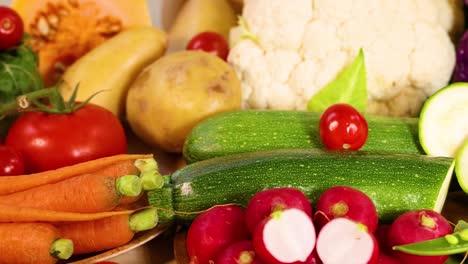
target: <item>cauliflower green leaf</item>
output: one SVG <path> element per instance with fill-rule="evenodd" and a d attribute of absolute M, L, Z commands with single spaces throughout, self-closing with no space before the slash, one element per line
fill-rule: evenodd
<path fill-rule="evenodd" d="M 314 112 L 322 112 L 330 106 L 337 103 L 346 103 L 351 105 L 361 112 L 365 114 L 367 103 L 367 75 L 366 71 L 364 51 L 361 49 L 352 64 L 339 73 L 337 77 L 318 92 L 309 100 L 307 107 L 308 110 Z"/>

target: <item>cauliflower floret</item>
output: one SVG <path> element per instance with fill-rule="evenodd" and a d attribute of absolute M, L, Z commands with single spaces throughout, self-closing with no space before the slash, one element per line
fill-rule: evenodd
<path fill-rule="evenodd" d="M 352 62 L 362 47 L 366 56 L 369 113 L 394 116 L 416 116 L 426 98 L 444 86 L 449 82 L 455 63 L 455 47 L 453 43 L 463 31 L 463 3 L 459 0 L 293 0 L 286 2 L 282 0 L 244 0 L 243 24 L 232 30 L 231 38 L 233 45 L 227 60 L 234 68 L 242 83 L 244 108 L 266 109 L 305 110 L 309 99 L 333 79 L 347 66 Z"/>

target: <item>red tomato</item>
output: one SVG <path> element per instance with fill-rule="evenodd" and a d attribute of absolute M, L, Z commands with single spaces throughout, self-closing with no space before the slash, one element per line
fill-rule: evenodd
<path fill-rule="evenodd" d="M 215 32 L 203 32 L 198 34 L 191 39 L 187 45 L 186 50 L 200 50 L 211 53 L 219 57 L 224 60 L 228 59 L 227 58 L 228 52 L 228 45 L 226 41 L 223 36 Z"/>
<path fill-rule="evenodd" d="M 11 147 L 3 145 L 0 145 L 0 176 L 8 176 L 19 175 L 24 174 L 25 171 L 23 158 L 22 157 L 20 153 Z"/>
<path fill-rule="evenodd" d="M 320 137 L 323 143 L 327 148 L 337 150 L 356 150 L 361 148 L 366 142 L 368 134 L 368 126 L 364 117 L 353 107 L 347 104 L 335 104 L 325 110 L 320 119 L 319 128 Z"/>
<path fill-rule="evenodd" d="M 23 37 L 24 31 L 24 26 L 23 22 L 21 18 L 16 11 L 8 7 L 4 6 L 0 6 L 0 49 L 7 49 L 15 46 L 20 43 Z"/>
<path fill-rule="evenodd" d="M 24 158 L 27 172 L 31 173 L 54 169 L 102 157 L 125 153 L 127 152 L 127 147 L 125 133 L 122 125 L 118 119 L 111 112 L 104 108 L 93 104 L 87 104 L 70 114 L 51 114 L 40 112 L 27 112 L 17 119 L 8 132 L 5 142 L 5 144 L 13 147 L 20 151 Z"/>

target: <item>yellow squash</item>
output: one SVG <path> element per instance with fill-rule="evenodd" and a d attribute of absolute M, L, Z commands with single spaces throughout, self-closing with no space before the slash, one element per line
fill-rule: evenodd
<path fill-rule="evenodd" d="M 233 7 L 230 1 L 226 0 L 189 0 L 185 2 L 168 31 L 169 41 L 169 51 L 177 51 L 184 50 L 192 37 L 201 32 L 208 31 L 218 32 L 228 40 L 230 28 L 237 24 L 236 12 Z"/>
<path fill-rule="evenodd" d="M 13 0 L 11 5 L 20 15 L 24 22 L 26 32 L 31 36 L 28 40 L 34 51 L 38 53 L 39 59 L 39 70 L 46 85 L 52 85 L 59 81 L 65 69 L 81 56 L 126 28 L 137 26 L 151 26 L 151 19 L 146 0 L 101 0 L 97 1 L 93 0 Z"/>
<path fill-rule="evenodd" d="M 77 100 L 82 101 L 99 92 L 90 102 L 105 107 L 119 117 L 123 117 L 125 110 L 125 101 L 128 88 L 131 83 L 144 68 L 156 60 L 164 54 L 167 44 L 167 39 L 166 35 L 163 31 L 153 27 L 134 27 L 123 31 L 87 53 L 70 66 L 65 72 L 63 76 L 63 83 L 59 86 L 59 91 L 65 99 L 69 98 L 77 85 L 79 85 Z"/>

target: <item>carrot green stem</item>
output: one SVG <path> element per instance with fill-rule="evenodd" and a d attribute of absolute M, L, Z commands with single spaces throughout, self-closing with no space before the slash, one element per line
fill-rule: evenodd
<path fill-rule="evenodd" d="M 55 258 L 64 260 L 70 258 L 72 255 L 74 250 L 74 246 L 72 240 L 68 239 L 61 238 L 54 241 L 51 246 L 50 253 Z"/>
<path fill-rule="evenodd" d="M 149 171 L 145 171 L 140 174 L 140 178 L 142 183 L 142 188 L 147 191 L 150 190 L 154 190 L 160 188 L 162 188 L 164 184 L 164 179 L 160 173 L 156 170 L 151 170 Z"/>
<path fill-rule="evenodd" d="M 142 191 L 142 186 L 141 181 L 139 177 L 135 175 L 127 175 L 119 177 L 116 181 L 116 187 L 117 189 L 122 195 L 127 196 L 138 196 Z"/>
<path fill-rule="evenodd" d="M 158 166 L 156 160 L 153 158 L 148 158 L 146 159 L 139 159 L 135 160 L 134 165 L 141 171 L 139 172 L 143 172 L 155 170 L 157 171 L 158 170 Z"/>
<path fill-rule="evenodd" d="M 148 230 L 154 228 L 158 223 L 158 218 L 157 209 L 153 208 L 149 208 L 137 212 L 131 215 L 129 219 L 129 221 L 130 229 L 134 232 L 138 232 Z"/>

